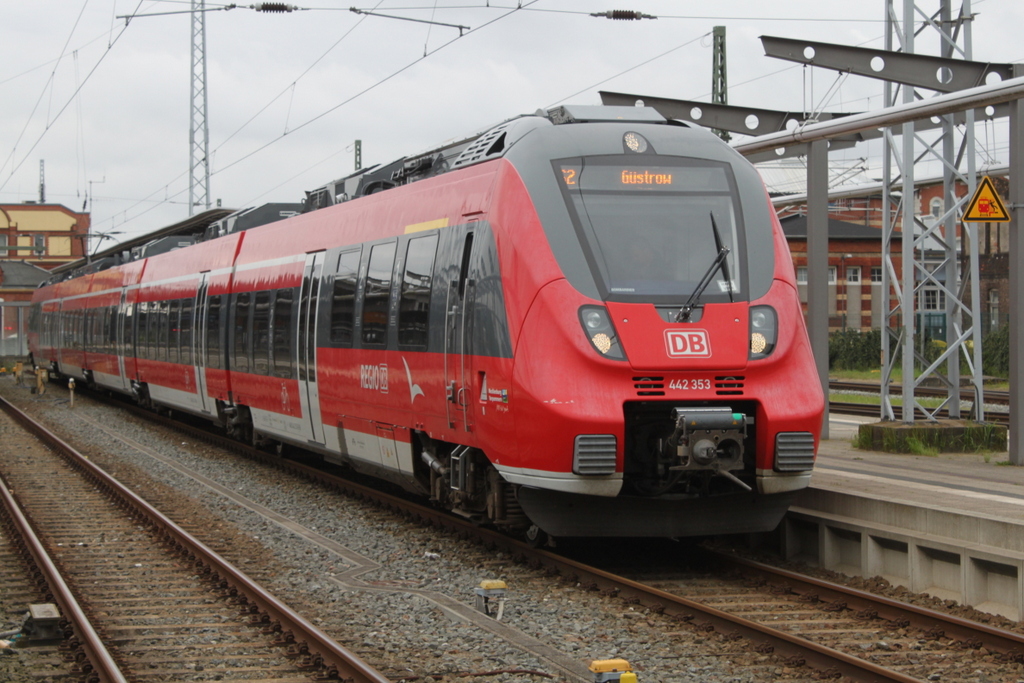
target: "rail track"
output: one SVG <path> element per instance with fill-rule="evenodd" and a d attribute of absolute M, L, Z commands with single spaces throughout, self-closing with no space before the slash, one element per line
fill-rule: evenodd
<path fill-rule="evenodd" d="M 313 673 L 323 680 L 342 678 L 360 683 L 385 683 L 389 680 L 346 650 L 132 492 L 128 490 L 30 417 L 0 398 L 0 430 L 5 446 L 0 468 L 8 487 L 16 492 L 17 504 L 40 534 L 53 565 L 43 568 L 50 588 L 73 632 L 68 643 L 86 680 L 122 681 L 156 677 L 160 680 L 248 680 L 269 675 L 281 683 L 305 683 Z"/>
<path fill-rule="evenodd" d="M 877 417 L 881 414 L 879 405 L 848 402 L 829 402 L 829 410 L 834 413 L 870 417 Z M 830 391 L 842 393 L 861 393 L 878 395 L 881 391 L 878 383 L 842 381 L 829 381 Z M 1003 391 L 985 390 L 984 403 L 994 405 L 1009 405 L 1009 392 Z M 1008 426 L 1009 422 L 1009 413 L 985 410 L 985 420 L 994 424 Z M 914 392 L 917 397 L 945 398 L 949 393 L 944 389 L 920 387 Z M 894 405 L 893 410 L 895 420 L 901 420 L 903 415 L 902 406 Z M 949 418 L 949 411 L 945 409 L 938 412 L 938 417 Z M 914 415 L 921 419 L 928 418 L 919 408 Z M 965 392 L 965 396 L 971 395 Z"/>
<path fill-rule="evenodd" d="M 119 402 L 119 406 L 214 444 L 225 447 L 304 478 L 401 513 L 418 522 L 448 529 L 461 537 L 481 543 L 491 552 L 501 549 L 529 567 L 589 592 L 594 590 L 653 614 L 663 614 L 681 627 L 716 633 L 727 639 L 746 638 L 749 649 L 780 660 L 788 666 L 810 666 L 817 677 L 843 677 L 858 681 L 968 680 L 979 671 L 990 680 L 1024 675 L 1024 636 L 868 594 L 728 557 L 717 557 L 716 580 L 687 574 L 681 578 L 663 575 L 629 578 L 622 567 L 602 570 L 600 562 L 589 563 L 530 546 L 417 503 L 370 488 L 304 463 L 257 450 L 197 426 L 180 423 Z"/>

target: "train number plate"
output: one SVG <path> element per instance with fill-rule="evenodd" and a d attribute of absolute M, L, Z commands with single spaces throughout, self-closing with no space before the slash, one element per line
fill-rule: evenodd
<path fill-rule="evenodd" d="M 669 382 L 669 390 L 676 390 L 687 391 L 694 390 L 708 390 L 712 389 L 712 382 L 708 379 L 674 379 Z"/>

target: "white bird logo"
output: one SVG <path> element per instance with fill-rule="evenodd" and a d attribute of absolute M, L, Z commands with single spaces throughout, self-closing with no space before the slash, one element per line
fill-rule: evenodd
<path fill-rule="evenodd" d="M 418 384 L 414 384 L 412 378 L 410 369 L 404 356 L 402 359 L 404 364 L 410 389 L 410 401 L 413 402 L 417 396 L 425 396 L 424 392 Z"/>

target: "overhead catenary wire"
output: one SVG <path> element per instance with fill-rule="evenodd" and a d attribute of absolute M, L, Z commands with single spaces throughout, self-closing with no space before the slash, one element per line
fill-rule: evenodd
<path fill-rule="evenodd" d="M 334 105 L 225 165 L 211 172 L 211 176 L 222 173 L 268 148 L 290 135 L 306 127 L 367 94 L 459 40 L 472 34 L 478 32 L 535 3 L 540 0 L 532 0 L 523 3 L 523 7 L 513 7 L 499 16 L 469 30 L 465 34 L 454 38 L 432 50 L 426 55 L 417 58 L 342 101 Z M 153 205 L 130 217 L 127 212 L 147 201 L 161 190 L 156 190 L 132 206 L 119 213 L 124 215 L 123 225 L 129 221 L 134 220 L 155 209 L 157 205 Z M 188 174 L 182 173 L 169 183 L 161 186 L 161 188 L 167 187 Z M 324 162 L 320 161 L 309 166 L 297 175 Z M 178 197 L 188 189 L 170 195 L 170 197 Z"/>

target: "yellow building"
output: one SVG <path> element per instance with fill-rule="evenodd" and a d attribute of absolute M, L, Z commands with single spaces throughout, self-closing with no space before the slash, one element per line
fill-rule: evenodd
<path fill-rule="evenodd" d="M 90 215 L 86 213 L 77 213 L 61 205 L 26 203 L 22 204 L 0 204 L 0 260 L 11 260 L 24 261 L 49 270 L 63 264 L 83 257 L 86 238 L 90 227 Z"/>

